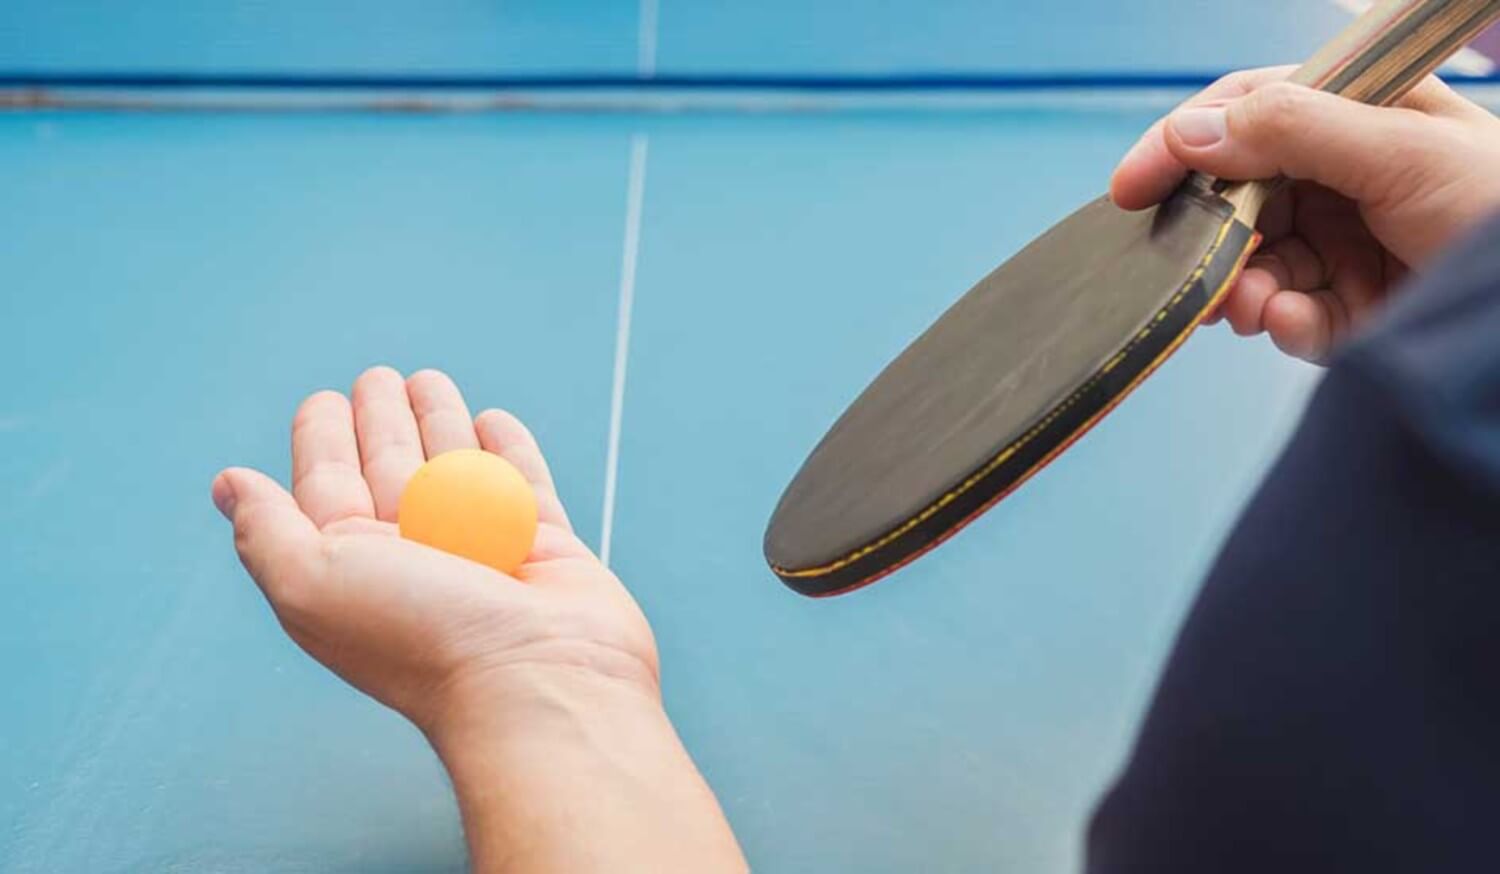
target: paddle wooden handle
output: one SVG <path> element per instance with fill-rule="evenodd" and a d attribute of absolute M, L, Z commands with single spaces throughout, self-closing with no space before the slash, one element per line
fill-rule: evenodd
<path fill-rule="evenodd" d="M 1308 60 L 1290 77 L 1291 81 L 1373 105 L 1390 105 L 1500 17 L 1500 0 L 1385 0 L 1378 2 Z"/>
<path fill-rule="evenodd" d="M 1390 105 L 1500 17 L 1500 0 L 1383 0 L 1364 13 L 1291 75 L 1290 81 L 1374 105 Z M 1284 178 L 1231 183 L 1194 172 L 1186 183 L 1191 186 L 1211 188 L 1233 204 L 1241 220 L 1253 225 L 1263 205 L 1287 182 Z"/>

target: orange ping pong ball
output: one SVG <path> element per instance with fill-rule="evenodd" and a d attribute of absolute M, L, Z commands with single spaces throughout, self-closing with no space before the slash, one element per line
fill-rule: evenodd
<path fill-rule="evenodd" d="M 519 568 L 531 550 L 537 530 L 537 504 L 533 488 L 513 465 L 495 454 L 476 449 L 462 449 L 443 453 L 427 461 L 409 480 L 398 502 L 398 527 L 402 537 L 487 565 L 509 575 Z"/>

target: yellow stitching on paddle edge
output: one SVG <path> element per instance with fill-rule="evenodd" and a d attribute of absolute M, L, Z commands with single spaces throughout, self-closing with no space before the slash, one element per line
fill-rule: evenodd
<path fill-rule="evenodd" d="M 772 571 L 785 578 L 804 578 L 820 576 L 837 571 L 884 547 L 922 523 L 971 489 L 1011 457 L 1075 403 L 1127 355 L 1134 348 L 1146 339 L 1167 313 L 1179 305 L 1191 290 L 1193 284 L 1200 280 L 1226 239 L 1235 219 L 1231 218 L 1224 224 L 1202 260 L 1173 297 L 1135 338 L 1072 394 L 1023 435 L 1003 450 L 994 458 L 920 512 L 880 538 L 826 565 L 794 571 L 773 564 Z M 1227 290 L 1238 270 L 1233 270 L 1205 307 L 1204 312 Z M 1183 337 L 1199 323 L 1195 320 L 1183 333 Z M 1173 344 L 1164 352 L 1163 357 L 1176 349 L 1178 344 Z M 1133 382 L 1127 392 L 1135 386 Z"/>

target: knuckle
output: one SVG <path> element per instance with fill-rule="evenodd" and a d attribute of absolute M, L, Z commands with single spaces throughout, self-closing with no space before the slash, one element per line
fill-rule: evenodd
<path fill-rule="evenodd" d="M 363 487 L 361 469 L 352 462 L 330 459 L 317 461 L 294 474 L 293 487 L 297 494 L 306 496 L 320 490 L 346 497 L 352 493 L 358 494 Z M 320 524 L 328 524 L 326 520 Z"/>
<path fill-rule="evenodd" d="M 1250 86 L 1255 82 L 1260 70 L 1238 70 L 1222 76 L 1211 86 L 1213 91 L 1242 92 L 1249 90 Z"/>
<path fill-rule="evenodd" d="M 288 562 L 273 578 L 266 581 L 265 587 L 267 596 L 278 613 L 288 617 L 299 618 L 311 615 L 317 590 L 323 583 L 317 566 L 311 561 L 303 559 Z M 337 548 L 337 538 L 323 538 L 316 551 L 309 558 L 326 566 L 330 561 L 329 557 Z"/>
<path fill-rule="evenodd" d="M 1446 121 L 1412 112 L 1402 120 L 1403 135 L 1387 137 L 1381 167 L 1386 172 L 1372 173 L 1363 187 L 1364 199 L 1373 204 L 1385 206 L 1411 199 L 1425 191 L 1442 188 L 1465 175 L 1465 157 L 1475 154 L 1470 143 L 1465 142 L 1465 131 Z"/>
<path fill-rule="evenodd" d="M 240 551 L 242 555 L 253 549 L 257 532 L 264 526 L 264 519 L 268 512 L 266 507 L 259 503 L 249 503 L 238 510 L 235 517 L 234 535 L 236 548 Z"/>
<path fill-rule="evenodd" d="M 236 551 L 243 563 L 249 564 L 252 549 L 251 542 L 251 523 L 247 520 L 236 525 L 234 532 L 234 544 Z M 240 511 L 244 514 L 250 511 Z"/>
<path fill-rule="evenodd" d="M 1418 147 L 1422 154 L 1482 155 L 1487 150 L 1493 152 L 1496 144 L 1495 135 L 1498 130 L 1493 128 L 1481 130 L 1472 125 L 1457 119 L 1431 117 L 1418 113 L 1412 123 L 1426 126 L 1428 142 Z"/>
<path fill-rule="evenodd" d="M 1254 136 L 1260 134 L 1274 136 L 1285 134 L 1303 123 L 1309 100 L 1308 91 L 1298 86 L 1283 81 L 1269 84 L 1256 90 L 1240 103 L 1241 111 L 1242 133 Z"/>
<path fill-rule="evenodd" d="M 1295 68 L 1287 66 L 1266 66 L 1238 70 L 1222 75 L 1211 85 L 1202 91 L 1194 102 L 1217 99 L 1233 99 L 1242 97 L 1253 92 L 1267 83 L 1284 77 Z"/>

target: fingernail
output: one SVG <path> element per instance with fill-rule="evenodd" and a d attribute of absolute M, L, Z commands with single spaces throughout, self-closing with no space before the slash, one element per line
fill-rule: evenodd
<path fill-rule="evenodd" d="M 1172 116 L 1171 123 L 1174 130 L 1185 145 L 1197 148 L 1209 147 L 1223 140 L 1227 133 L 1227 113 L 1224 107 L 1194 107 L 1181 110 Z"/>
<path fill-rule="evenodd" d="M 232 519 L 237 499 L 233 488 L 226 477 L 221 477 L 215 480 L 212 489 L 212 498 L 216 507 L 226 519 Z"/>

